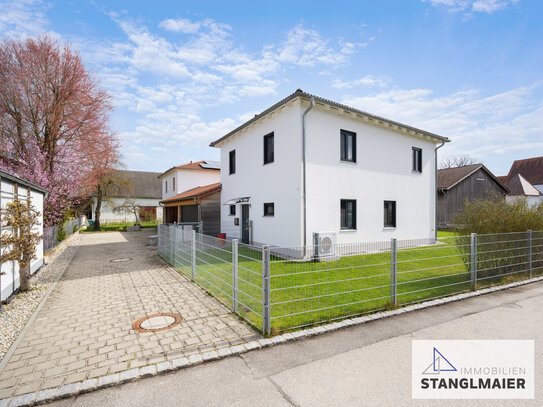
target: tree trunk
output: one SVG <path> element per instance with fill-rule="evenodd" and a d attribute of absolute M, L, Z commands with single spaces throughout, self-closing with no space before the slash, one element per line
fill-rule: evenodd
<path fill-rule="evenodd" d="M 100 231 L 100 212 L 102 200 L 102 189 L 100 185 L 98 185 L 97 190 L 97 202 L 96 206 L 95 215 L 94 230 L 98 231 L 99 229 Z"/>
<path fill-rule="evenodd" d="M 25 264 L 27 265 L 21 265 L 23 264 L 19 263 L 20 288 L 20 291 L 26 291 L 30 290 L 30 263 Z"/>

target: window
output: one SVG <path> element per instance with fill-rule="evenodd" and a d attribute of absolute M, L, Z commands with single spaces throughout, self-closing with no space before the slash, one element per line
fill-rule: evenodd
<path fill-rule="evenodd" d="M 395 228 L 396 226 L 396 201 L 384 201 L 384 227 L 390 227 Z"/>
<path fill-rule="evenodd" d="M 419 148 L 413 147 L 412 150 L 412 171 L 415 172 L 421 173 L 422 171 L 422 150 Z"/>
<path fill-rule="evenodd" d="M 166 180 L 165 182 L 165 193 L 169 192 L 168 191 L 168 184 Z"/>
<path fill-rule="evenodd" d="M 356 229 L 356 200 L 341 200 L 341 229 L 344 230 L 352 229 L 352 230 Z"/>
<path fill-rule="evenodd" d="M 230 216 L 235 216 L 236 212 L 236 206 L 234 205 L 230 205 L 229 212 Z"/>
<path fill-rule="evenodd" d="M 236 170 L 236 152 L 235 150 L 231 150 L 229 154 L 229 174 L 235 174 Z"/>
<path fill-rule="evenodd" d="M 264 136 L 264 164 L 266 164 L 274 162 L 274 134 L 273 132 L 269 134 Z"/>
<path fill-rule="evenodd" d="M 274 216 L 274 203 L 264 203 L 264 216 Z"/>
<path fill-rule="evenodd" d="M 172 191 L 175 192 L 175 187 L 176 189 L 175 184 L 175 177 L 173 177 L 172 182 Z"/>
<path fill-rule="evenodd" d="M 344 130 L 341 130 L 340 134 L 341 144 L 341 161 L 356 162 L 356 133 Z"/>

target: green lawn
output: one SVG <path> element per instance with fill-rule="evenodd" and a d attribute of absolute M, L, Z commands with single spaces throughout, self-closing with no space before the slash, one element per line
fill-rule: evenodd
<path fill-rule="evenodd" d="M 290 261 L 272 255 L 271 268 L 271 298 L 272 332 L 278 332 L 331 320 L 392 308 L 390 253 L 386 251 L 368 254 L 345 256 L 336 261 L 326 262 L 313 262 Z M 397 280 L 398 284 L 397 303 L 403 305 L 471 290 L 470 274 L 454 238 L 440 239 L 440 244 L 397 251 Z M 232 282 L 231 251 L 227 243 L 222 246 L 217 243 L 213 245 L 199 245 L 197 252 L 196 282 L 228 306 L 232 305 Z M 262 268 L 261 251 L 239 246 L 238 286 L 239 314 L 258 328 L 262 327 Z M 177 252 L 175 266 L 190 278 L 190 249 L 186 247 L 186 252 Z M 501 283 L 504 277 L 482 280 L 478 287 Z"/>

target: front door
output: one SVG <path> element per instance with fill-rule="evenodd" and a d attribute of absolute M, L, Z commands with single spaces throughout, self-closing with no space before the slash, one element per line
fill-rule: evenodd
<path fill-rule="evenodd" d="M 242 243 L 247 244 L 249 244 L 250 235 L 249 224 L 250 223 L 249 218 L 249 205 L 245 204 L 246 205 L 241 205 L 242 211 L 241 217 L 242 219 L 241 226 L 242 230 L 241 237 Z"/>

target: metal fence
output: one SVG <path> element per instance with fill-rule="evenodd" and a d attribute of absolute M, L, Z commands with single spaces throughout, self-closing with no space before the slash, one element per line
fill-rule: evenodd
<path fill-rule="evenodd" d="M 270 334 L 410 304 L 519 280 L 543 275 L 543 231 L 447 237 L 438 239 L 402 240 L 349 244 L 336 244 L 329 246 L 284 247 L 243 245 L 236 240 L 220 239 L 173 226 L 159 225 L 159 253 L 165 259 L 244 319 L 266 334 Z"/>
<path fill-rule="evenodd" d="M 58 233 L 61 225 L 53 225 L 55 226 L 43 227 L 43 238 L 44 252 L 46 252 L 54 247 L 61 242 L 58 239 Z M 62 225 L 66 237 L 74 233 L 74 226 L 76 231 L 81 228 L 83 222 L 83 218 L 77 218 L 69 220 Z"/>

